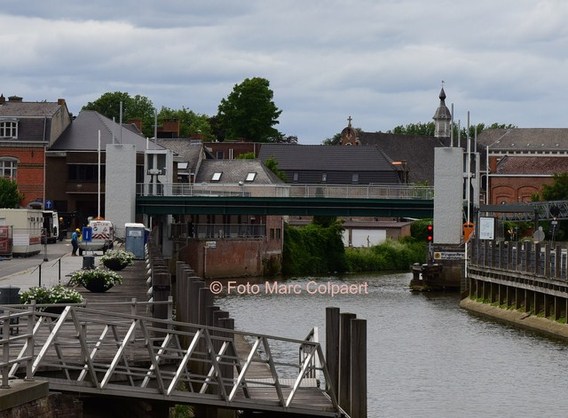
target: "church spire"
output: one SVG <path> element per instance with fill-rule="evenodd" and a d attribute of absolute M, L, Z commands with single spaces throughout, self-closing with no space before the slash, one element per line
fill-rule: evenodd
<path fill-rule="evenodd" d="M 445 103 L 446 95 L 443 86 L 443 80 L 442 83 L 442 87 L 439 96 L 440 102 L 439 106 L 436 111 L 433 118 L 435 123 L 435 131 L 434 136 L 440 138 L 446 138 L 450 137 L 451 133 L 451 119 L 452 117 L 450 111 Z"/>

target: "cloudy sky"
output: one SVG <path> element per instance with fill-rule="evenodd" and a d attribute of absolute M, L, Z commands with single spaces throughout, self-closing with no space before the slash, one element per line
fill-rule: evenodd
<path fill-rule="evenodd" d="M 156 107 L 186 108 L 201 114 L 214 115 L 221 99 L 246 78 L 263 77 L 269 80 L 276 104 L 282 111 L 278 128 L 284 134 L 297 136 L 302 144 L 317 144 L 342 130 L 351 114 L 354 126 L 369 132 L 390 130 L 399 125 L 430 121 L 439 102 L 438 96 L 443 80 L 448 108 L 454 103 L 454 117 L 464 125 L 469 111 L 471 123 L 508 123 L 523 127 L 568 127 L 568 0 L 555 0 L 159 0 L 96 0 L 87 2 L 74 0 L 2 0 L 0 15 L 0 43 L 2 49 L 0 94 L 21 96 L 27 101 L 66 99 L 71 112 L 77 114 L 83 105 L 112 90 L 147 96 Z"/>

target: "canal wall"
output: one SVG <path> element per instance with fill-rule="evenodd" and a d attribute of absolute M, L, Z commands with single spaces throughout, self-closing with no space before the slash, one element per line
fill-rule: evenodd
<path fill-rule="evenodd" d="M 505 309 L 498 306 L 473 300 L 468 297 L 460 301 L 460 307 L 478 315 L 492 318 L 522 328 L 538 332 L 549 336 L 568 340 L 568 326 L 564 324 L 542 317 L 540 317 L 514 309 Z"/>
<path fill-rule="evenodd" d="M 520 242 L 509 242 L 475 239 L 470 244 L 470 258 L 466 271 L 466 298 L 459 304 L 465 309 L 501 320 L 527 329 L 531 329 L 552 336 L 568 340 L 568 263 L 566 248 L 559 245 L 553 246 L 546 243 Z"/>

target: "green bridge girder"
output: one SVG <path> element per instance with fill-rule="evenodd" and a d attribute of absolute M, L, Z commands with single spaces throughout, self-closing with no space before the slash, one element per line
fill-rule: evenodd
<path fill-rule="evenodd" d="M 415 199 L 324 198 L 272 197 L 246 197 L 224 196 L 209 197 L 205 196 L 136 196 L 136 214 L 154 215 L 211 214 L 240 215 L 280 215 L 303 216 L 344 216 L 433 218 L 433 200 Z"/>

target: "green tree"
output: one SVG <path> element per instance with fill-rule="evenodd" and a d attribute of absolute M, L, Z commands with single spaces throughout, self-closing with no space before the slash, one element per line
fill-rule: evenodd
<path fill-rule="evenodd" d="M 251 151 L 251 152 L 242 153 L 237 156 L 236 159 L 254 159 L 256 158 L 255 153 Z"/>
<path fill-rule="evenodd" d="M 340 145 L 341 139 L 341 133 L 336 133 L 332 138 L 328 138 L 322 141 L 322 145 Z"/>
<path fill-rule="evenodd" d="M 434 122 L 427 123 L 412 123 L 405 126 L 400 125 L 395 127 L 390 133 L 404 135 L 434 136 L 435 126 Z"/>
<path fill-rule="evenodd" d="M 554 174 L 552 183 L 543 185 L 540 193 L 533 196 L 532 201 L 547 201 L 568 200 L 568 173 L 564 172 L 565 173 L 558 173 Z M 558 222 L 557 228 L 555 231 L 555 237 L 559 242 L 568 239 L 568 221 L 562 220 Z M 552 225 L 548 220 L 541 223 L 545 230 L 551 233 L 553 229 Z"/>
<path fill-rule="evenodd" d="M 188 109 L 184 108 L 177 110 L 165 107 L 163 107 L 158 114 L 158 125 L 167 120 L 178 120 L 180 123 L 180 137 L 185 138 L 195 136 L 200 136 L 205 140 L 211 141 L 215 139 L 211 125 L 209 116 L 198 114 Z"/>
<path fill-rule="evenodd" d="M 285 173 L 278 168 L 278 161 L 274 158 L 271 156 L 264 161 L 264 165 L 271 171 L 279 178 L 283 181 L 285 182 L 287 181 L 287 177 Z"/>
<path fill-rule="evenodd" d="M 563 200 L 568 200 L 568 173 L 558 173 L 553 175 L 553 181 L 551 184 L 547 184 L 543 185 L 540 195 L 541 199 L 540 200 L 548 201 Z"/>
<path fill-rule="evenodd" d="M 0 177 L 0 208 L 15 208 L 19 207 L 20 203 L 24 196 L 19 190 L 16 182 L 10 179 L 6 178 Z"/>
<path fill-rule="evenodd" d="M 145 136 L 152 137 L 154 130 L 154 119 L 155 109 L 152 103 L 147 97 L 139 95 L 132 97 L 126 92 L 107 92 L 93 102 L 90 102 L 81 109 L 86 110 L 94 110 L 111 119 L 118 123 L 120 120 L 120 104 L 122 101 L 122 122 L 138 118 L 142 120 L 142 129 Z"/>
<path fill-rule="evenodd" d="M 427 123 L 412 123 L 404 126 L 400 125 L 396 127 L 391 131 L 387 131 L 390 133 L 406 135 L 429 136 L 434 136 L 435 128 L 435 122 L 429 122 Z M 494 123 L 488 126 L 483 123 L 480 123 L 476 125 L 470 125 L 469 130 L 465 127 L 458 129 L 457 124 L 454 128 L 454 137 L 458 138 L 458 132 L 462 139 L 466 138 L 469 131 L 470 138 L 474 138 L 477 130 L 477 136 L 485 129 L 509 129 L 517 127 L 510 124 L 504 124 Z"/>
<path fill-rule="evenodd" d="M 235 85 L 232 92 L 226 98 L 221 100 L 218 110 L 217 118 L 219 125 L 215 127 L 224 134 L 223 139 L 232 139 L 243 138 L 250 141 L 259 142 L 276 142 L 283 135 L 274 128 L 282 111 L 277 108 L 273 101 L 273 93 L 269 86 L 269 81 L 263 78 L 256 77 L 246 79 L 240 84 Z"/>

